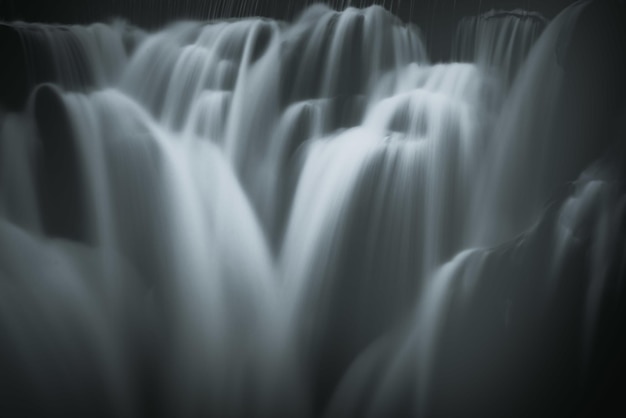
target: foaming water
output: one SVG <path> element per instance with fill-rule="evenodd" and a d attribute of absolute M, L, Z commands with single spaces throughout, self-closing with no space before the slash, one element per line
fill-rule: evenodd
<path fill-rule="evenodd" d="M 0 366 L 9 371 L 1 387 L 13 394 L 5 409 L 26 415 L 25 399 L 35 415 L 222 417 L 326 416 L 330 417 L 449 416 L 523 416 L 533 410 L 524 393 L 543 390 L 528 377 L 533 364 L 555 363 L 542 377 L 559 370 L 564 395 L 589 372 L 606 315 L 623 297 L 625 195 L 617 161 L 602 155 L 614 139 L 590 147 L 587 135 L 565 138 L 561 112 L 569 85 L 563 81 L 564 51 L 586 3 L 576 3 L 548 24 L 541 15 L 520 11 L 494 12 L 460 21 L 453 55 L 458 62 L 431 64 L 419 30 L 378 6 L 337 11 L 315 4 L 290 23 L 258 18 L 176 23 L 150 34 L 121 23 L 68 27 L 18 23 L 11 26 L 22 41 L 32 89 L 25 110 L 2 115 L 0 130 Z M 578 353 L 555 360 L 553 355 L 564 345 Z"/>

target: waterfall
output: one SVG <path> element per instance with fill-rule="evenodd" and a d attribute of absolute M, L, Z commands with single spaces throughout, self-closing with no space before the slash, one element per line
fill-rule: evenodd
<path fill-rule="evenodd" d="M 550 21 L 538 13 L 519 10 L 489 12 L 459 20 L 450 62 L 431 63 L 421 29 L 380 6 L 335 10 L 320 4 L 310 6 L 291 22 L 254 18 L 178 21 L 149 32 L 122 21 L 70 26 L 18 22 L 0 23 L 0 37 L 21 54 L 9 69 L 23 78 L 3 81 L 0 114 L 0 366 L 1 416 L 221 417 L 338 417 L 533 416 L 539 409 L 549 415 L 568 416 L 590 398 L 623 323 L 626 268 L 626 216 L 623 78 L 611 88 L 576 64 L 594 53 L 600 41 L 622 52 L 615 27 L 600 2 L 576 2 Z M 609 18 L 606 31 L 585 44 L 585 29 Z M 623 68 L 609 58 L 597 64 L 608 77 Z M 581 106 L 601 106 L 599 111 L 580 111 Z"/>
<path fill-rule="evenodd" d="M 529 12 L 523 10 L 503 11 L 491 11 L 478 16 L 464 17 L 459 24 L 456 35 L 453 50 L 453 55 L 456 60 L 475 62 L 487 71 L 492 70 L 500 72 L 505 85 L 510 85 L 515 77 L 517 71 L 525 59 L 533 45 L 545 26 L 545 19 L 541 14 Z"/>

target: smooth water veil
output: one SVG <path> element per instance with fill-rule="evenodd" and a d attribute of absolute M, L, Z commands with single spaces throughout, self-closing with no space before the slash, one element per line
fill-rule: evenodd
<path fill-rule="evenodd" d="M 151 12 L 193 17 L 147 27 L 120 19 L 88 24 L 33 23 L 15 19 L 0 22 L 3 61 L 0 76 L 0 417 L 269 418 L 601 417 L 623 403 L 626 337 L 626 45 L 624 1 L 578 1 L 553 16 L 523 9 L 527 4 L 483 5 L 466 14 L 460 2 L 448 11 L 454 22 L 444 43 L 434 29 L 441 20 L 430 19 L 427 31 L 415 16 L 419 2 L 270 3 L 248 2 L 155 2 Z"/>

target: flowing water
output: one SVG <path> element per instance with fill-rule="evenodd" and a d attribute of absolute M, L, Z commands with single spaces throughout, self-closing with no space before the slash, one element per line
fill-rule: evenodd
<path fill-rule="evenodd" d="M 576 3 L 549 23 L 536 12 L 493 12 L 460 21 L 451 63 L 430 63 L 420 30 L 378 6 L 337 11 L 315 4 L 290 23 L 258 18 L 178 22 L 150 33 L 121 22 L 72 27 L 14 22 L 9 27 L 20 35 L 31 92 L 24 111 L 0 115 L 0 366 L 5 372 L 0 388 L 9 395 L 0 404 L 11 416 L 250 417 L 531 416 L 537 394 L 552 384 L 565 387 L 540 405 L 546 410 L 584 388 L 604 319 L 623 299 L 626 197 L 620 171 L 620 141 L 569 132 L 563 126 L 563 101 L 570 86 L 559 57 L 587 3 Z"/>

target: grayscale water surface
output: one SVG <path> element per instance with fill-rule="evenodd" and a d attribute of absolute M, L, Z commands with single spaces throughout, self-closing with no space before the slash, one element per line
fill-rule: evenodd
<path fill-rule="evenodd" d="M 619 311 L 624 296 L 626 195 L 622 175 L 624 114 L 600 122 L 566 113 L 572 87 L 562 56 L 586 3 L 575 3 L 550 22 L 537 13 L 494 11 L 460 21 L 451 50 L 454 62 L 431 63 L 421 31 L 378 6 L 337 11 L 315 4 L 291 23 L 258 18 L 178 22 L 151 33 L 119 22 L 78 27 L 13 22 L 27 57 L 25 66 L 33 86 L 25 110 L 0 114 L 0 366 L 6 416 L 227 417 L 343 417 L 542 416 L 535 408 L 557 414 L 563 402 L 585 392 L 607 316 Z M 598 138 L 594 123 L 616 123 Z M 42 67 L 52 82 L 37 84 Z"/>

